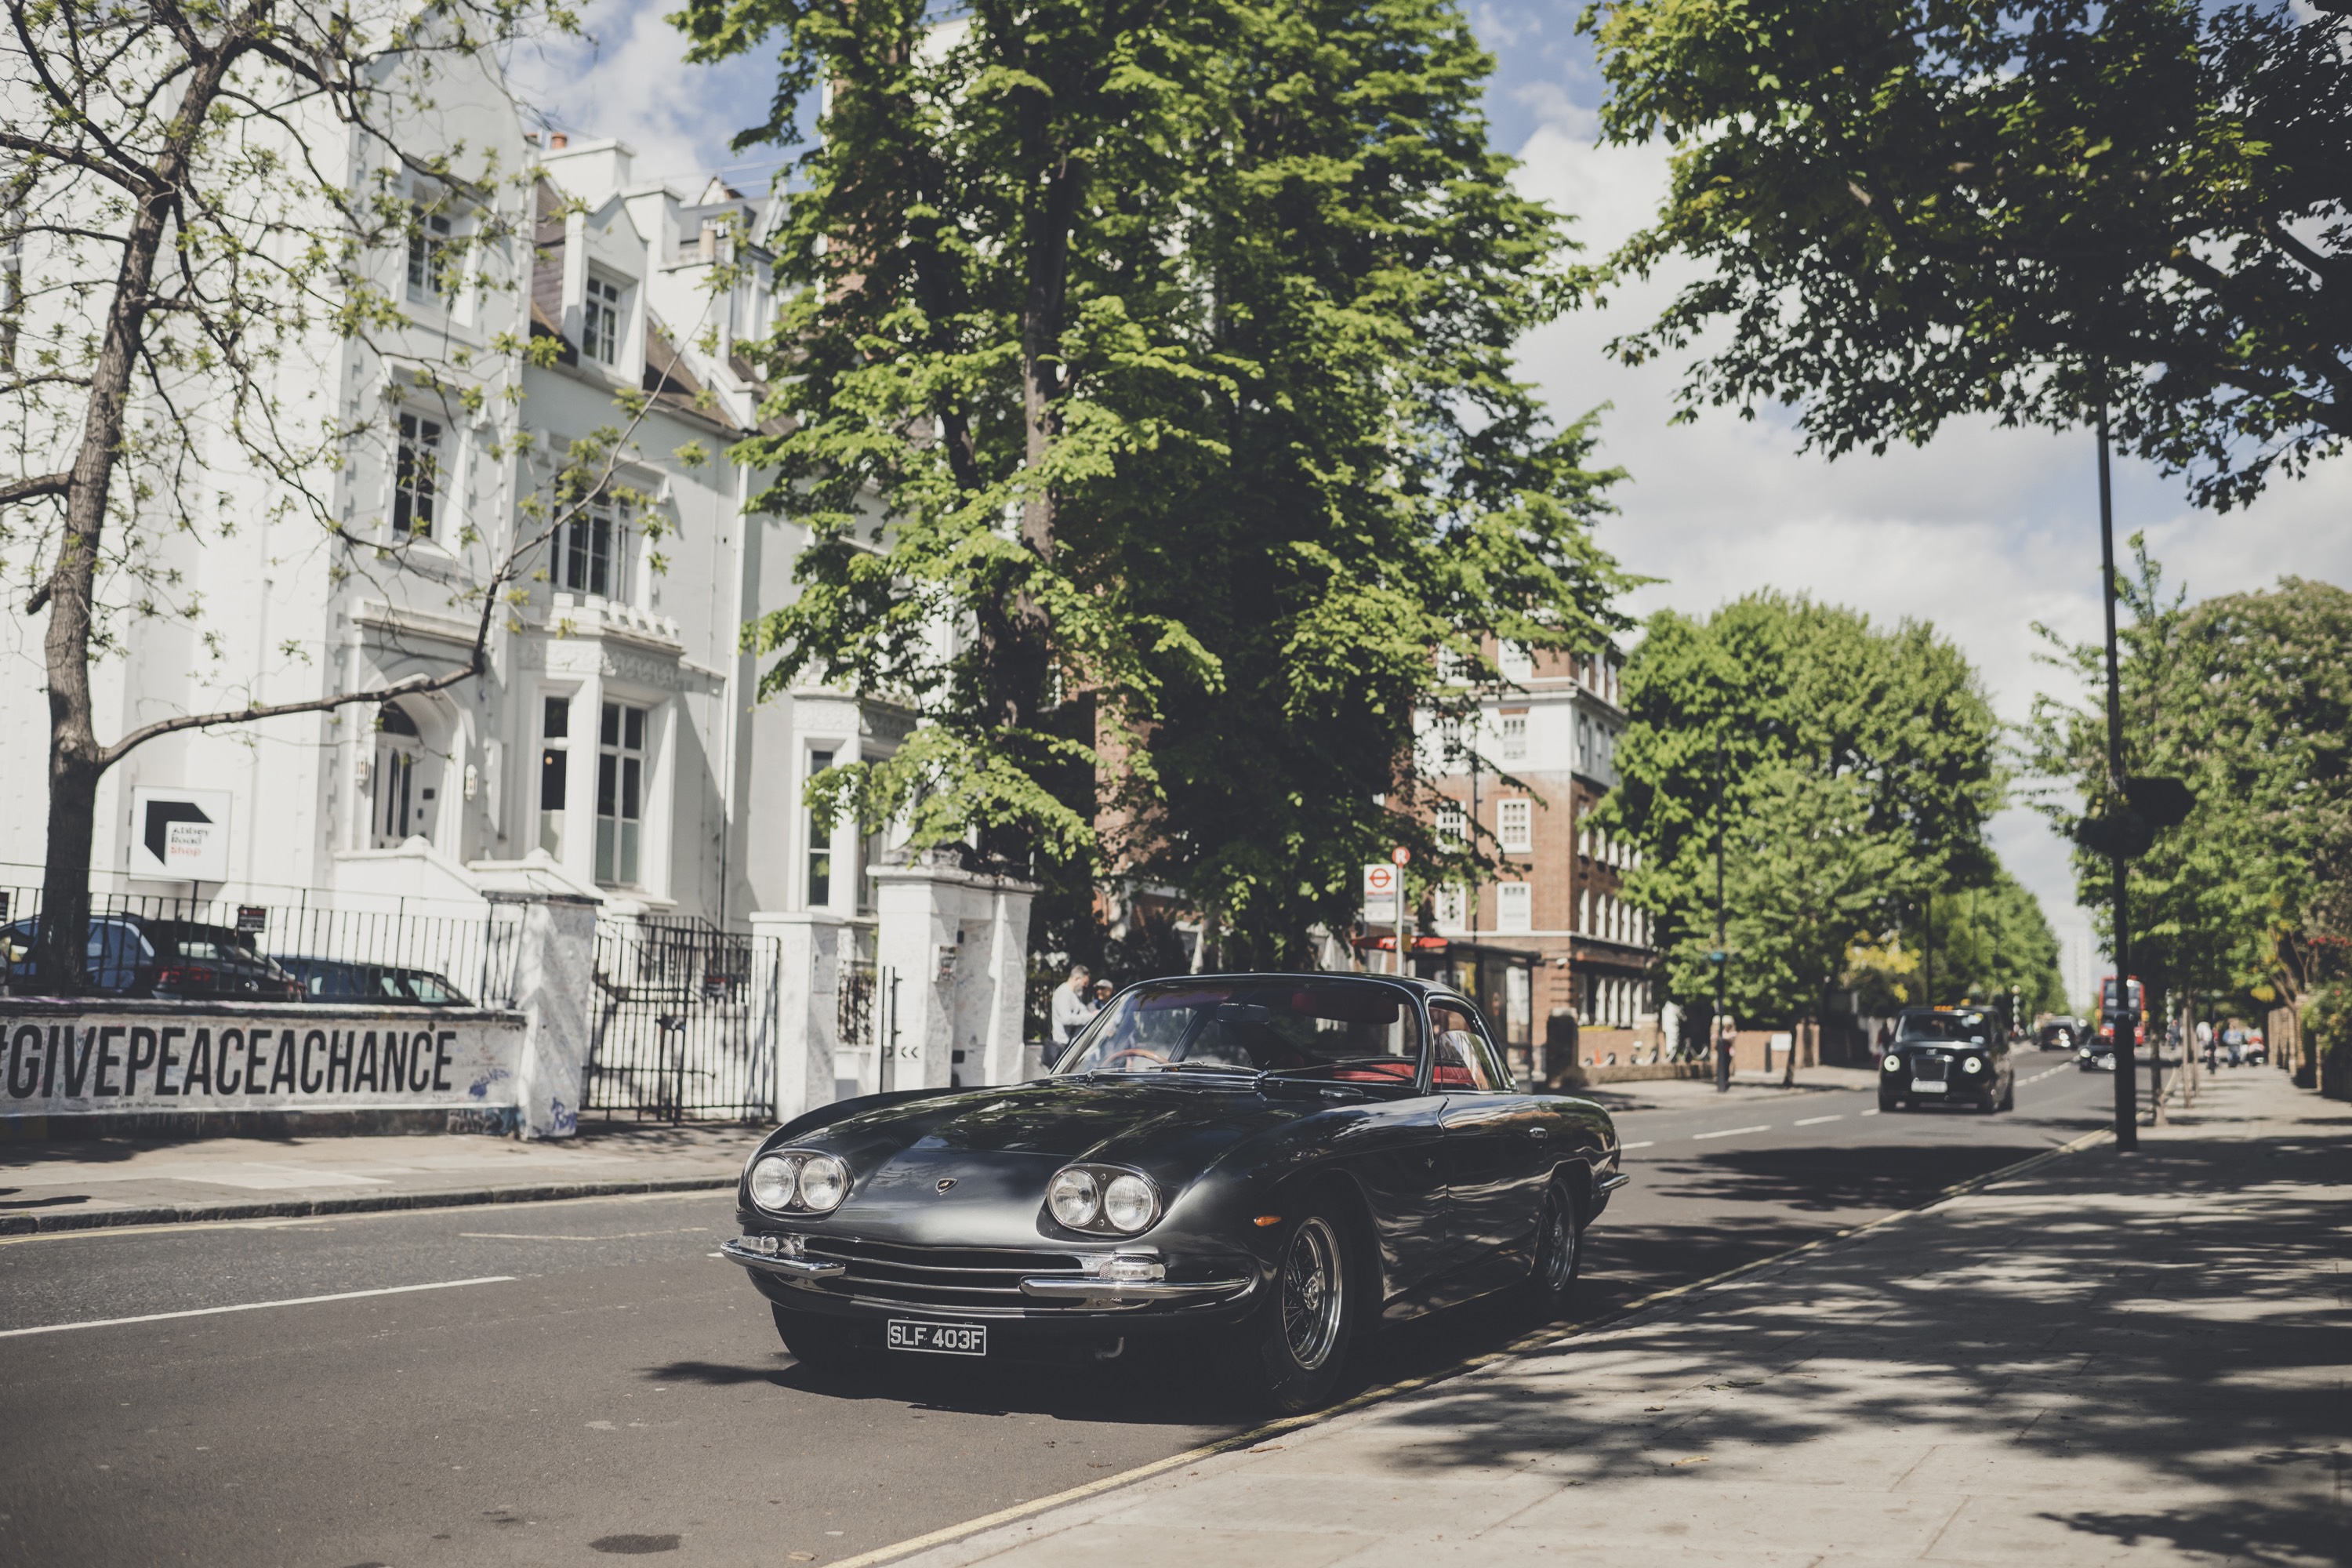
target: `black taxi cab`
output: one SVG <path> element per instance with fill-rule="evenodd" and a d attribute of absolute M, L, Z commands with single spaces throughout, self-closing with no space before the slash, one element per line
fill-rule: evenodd
<path fill-rule="evenodd" d="M 1895 1033 L 1880 1062 L 1878 1096 L 1881 1110 L 1902 1110 L 1927 1105 L 1965 1105 L 1985 1113 L 2014 1108 L 2014 1076 L 2007 1027 L 1997 1012 L 1964 1007 L 1907 1008 L 1897 1017 Z"/>

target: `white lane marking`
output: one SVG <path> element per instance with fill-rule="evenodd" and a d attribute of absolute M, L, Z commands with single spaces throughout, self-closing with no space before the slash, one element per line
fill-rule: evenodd
<path fill-rule="evenodd" d="M 1801 1119 L 1794 1122 L 1794 1126 L 1801 1127 L 1820 1124 L 1843 1119 L 1843 1112 L 1827 1115 Z"/>
<path fill-rule="evenodd" d="M 1864 1117 L 1878 1115 L 1880 1112 L 1877 1108 L 1867 1109 L 1857 1113 Z"/>
<path fill-rule="evenodd" d="M 330 1294 L 121 1318 L 0 1330 L 0 1338 L 112 1326 L 119 1326 L 299 1305 L 305 1305 L 502 1282 L 512 1282 L 517 1277 L 497 1276 Z"/>
<path fill-rule="evenodd" d="M 519 1239 L 581 1242 L 641 1238 L 690 1233 L 708 1233 L 709 1226 L 690 1226 L 652 1231 L 598 1235 L 579 1235 L 543 1233 L 457 1233 L 461 1238 L 484 1239 Z"/>
<path fill-rule="evenodd" d="M 1692 1135 L 1695 1142 L 1770 1130 L 1767 1124 L 1759 1124 L 1696 1134 Z"/>
<path fill-rule="evenodd" d="M 1654 1146 L 1655 1140 L 1622 1143 L 1619 1147 L 1621 1151 L 1638 1149 Z"/>

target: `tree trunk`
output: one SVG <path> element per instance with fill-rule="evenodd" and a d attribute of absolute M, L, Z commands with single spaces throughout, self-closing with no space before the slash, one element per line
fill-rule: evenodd
<path fill-rule="evenodd" d="M 43 904 L 34 962 L 37 984 L 54 994 L 75 994 L 86 987 L 83 962 L 89 900 L 89 879 L 99 781 L 118 754 L 100 743 L 94 732 L 89 660 L 95 584 L 113 468 L 119 458 L 129 388 L 144 337 L 155 261 L 169 224 L 190 147 L 235 57 L 226 49 L 197 61 L 164 151 L 140 198 L 138 215 L 126 238 L 102 344 L 90 378 L 84 434 L 67 484 L 64 534 L 49 583 L 45 655 L 50 722 L 49 816 L 45 850 Z"/>

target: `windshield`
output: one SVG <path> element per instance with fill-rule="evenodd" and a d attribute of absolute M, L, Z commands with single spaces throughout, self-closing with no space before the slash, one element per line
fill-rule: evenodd
<path fill-rule="evenodd" d="M 1984 1016 L 1979 1014 L 1938 1014 L 1906 1015 L 1901 1021 L 1897 1040 L 1981 1042 L 1986 1033 Z"/>
<path fill-rule="evenodd" d="M 1418 1071 L 1422 1043 L 1418 1012 L 1408 992 L 1373 980 L 1165 982 L 1140 986 L 1114 999 L 1061 1059 L 1059 1074 L 1199 1070 L 1306 1071 L 1343 1079 L 1410 1082 Z"/>

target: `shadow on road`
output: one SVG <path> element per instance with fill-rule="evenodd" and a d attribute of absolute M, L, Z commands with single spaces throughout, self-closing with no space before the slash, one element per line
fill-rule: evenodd
<path fill-rule="evenodd" d="M 2129 1157 L 2105 1149 L 1855 1245 L 1830 1247 L 1793 1271 L 1547 1359 L 1540 1373 L 1454 1383 L 1393 1416 L 1424 1432 L 1403 1462 L 1423 1469 L 1477 1467 L 1572 1450 L 1594 1477 L 1654 1472 L 1654 1446 L 1723 1458 L 1715 1483 L 1728 1484 L 1742 1458 L 1808 1445 L 1807 1474 L 1884 1468 L 1893 1485 L 1916 1462 L 1929 1489 L 2025 1495 L 2024 1513 L 2103 1541 L 2268 1564 L 2340 1561 L 2352 1534 L 2352 1458 L 2344 1368 L 2352 1362 L 2352 1314 L 2342 1295 L 2345 1200 L 2352 1194 L 2352 1156 L 2336 1141 L 2287 1138 L 2271 1142 L 2149 1143 Z M 1638 1420 L 1599 1420 L 1579 1396 L 1578 1367 L 1644 1369 L 1659 1400 Z M 1945 1462 L 1985 1466 L 1968 1485 L 1936 1471 Z M 1753 1159 L 1743 1180 L 1770 1179 Z"/>

